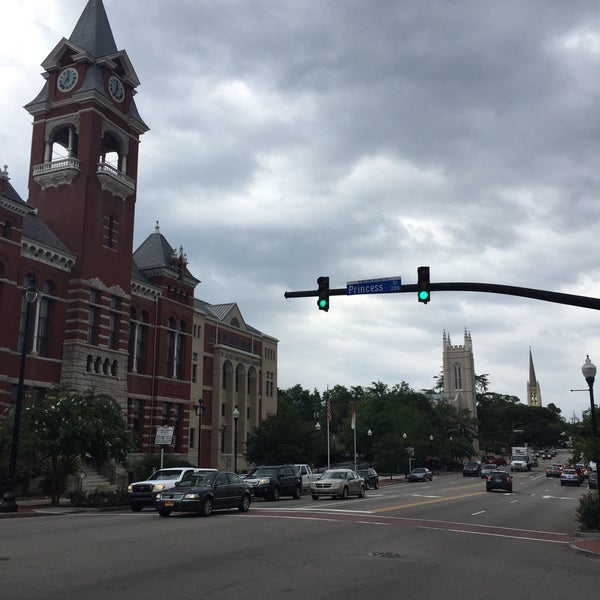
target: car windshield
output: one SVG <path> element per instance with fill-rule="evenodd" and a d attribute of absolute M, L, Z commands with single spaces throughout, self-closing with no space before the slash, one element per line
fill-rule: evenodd
<path fill-rule="evenodd" d="M 179 469 L 180 470 L 170 470 L 168 471 L 164 470 L 160 470 L 152 474 L 147 480 L 175 480 L 179 478 L 183 470 Z"/>
<path fill-rule="evenodd" d="M 347 479 L 347 472 L 343 471 L 325 471 L 323 475 L 324 480 L 325 479 Z"/>
<path fill-rule="evenodd" d="M 194 475 L 189 482 L 184 483 L 191 486 L 209 486 L 213 484 L 216 474 L 210 473 L 211 474 Z"/>
<path fill-rule="evenodd" d="M 416 473 L 424 473 L 426 472 L 425 468 L 416 468 L 411 472 Z"/>
<path fill-rule="evenodd" d="M 274 467 L 263 467 L 255 470 L 250 477 L 266 477 L 273 478 L 277 477 L 278 473 L 278 468 Z"/>

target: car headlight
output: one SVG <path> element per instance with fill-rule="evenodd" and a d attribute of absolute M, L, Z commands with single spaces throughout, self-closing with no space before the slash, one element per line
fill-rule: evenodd
<path fill-rule="evenodd" d="M 153 491 L 161 491 L 165 489 L 165 484 L 155 484 L 153 487 Z"/>
<path fill-rule="evenodd" d="M 132 492 L 133 489 L 132 484 L 129 484 L 127 490 L 128 492 Z"/>
<path fill-rule="evenodd" d="M 268 485 L 270 482 L 270 478 L 261 478 L 258 480 L 258 484 L 261 485 Z"/>
<path fill-rule="evenodd" d="M 188 493 L 190 494 L 186 494 L 184 497 L 185 500 L 198 500 L 200 499 L 200 495 L 196 493 Z"/>

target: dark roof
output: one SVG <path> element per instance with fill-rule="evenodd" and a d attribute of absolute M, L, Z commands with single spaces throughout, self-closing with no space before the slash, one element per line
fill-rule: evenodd
<path fill-rule="evenodd" d="M 61 252 L 70 253 L 68 248 L 64 244 L 36 214 L 30 212 L 24 216 L 23 223 L 23 236 L 28 238 L 47 247 L 52 248 Z"/>
<path fill-rule="evenodd" d="M 72 33 L 69 40 L 86 51 L 92 56 L 96 58 L 111 55 L 117 53 L 117 48 L 102 0 L 89 0 Z"/>

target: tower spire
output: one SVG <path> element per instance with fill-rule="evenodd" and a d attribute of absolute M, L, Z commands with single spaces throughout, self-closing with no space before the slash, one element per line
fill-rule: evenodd
<path fill-rule="evenodd" d="M 102 0 L 89 0 L 72 33 L 69 40 L 87 52 L 95 58 L 107 56 L 117 53 L 117 48 L 107 15 Z"/>

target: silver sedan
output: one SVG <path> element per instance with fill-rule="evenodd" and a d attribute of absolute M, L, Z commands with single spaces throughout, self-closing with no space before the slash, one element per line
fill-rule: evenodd
<path fill-rule="evenodd" d="M 320 478 L 310 484 L 310 492 L 313 500 L 317 500 L 322 496 L 338 497 L 344 499 L 351 495 L 355 495 L 361 498 L 365 496 L 365 484 L 364 479 L 351 469 L 339 468 L 341 469 L 330 469 L 324 472 Z"/>

